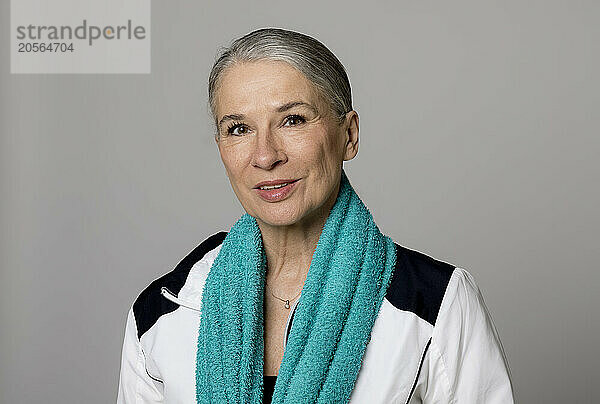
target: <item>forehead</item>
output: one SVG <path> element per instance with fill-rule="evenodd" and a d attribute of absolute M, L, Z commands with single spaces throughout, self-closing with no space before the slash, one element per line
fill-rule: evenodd
<path fill-rule="evenodd" d="M 319 94 L 315 86 L 298 70 L 287 63 L 279 61 L 262 60 L 249 62 L 238 62 L 226 69 L 221 78 L 216 94 L 216 110 L 218 117 L 224 114 L 235 113 L 244 114 L 256 109 L 264 108 L 271 109 L 291 101 L 304 101 L 316 106 L 319 104 Z"/>

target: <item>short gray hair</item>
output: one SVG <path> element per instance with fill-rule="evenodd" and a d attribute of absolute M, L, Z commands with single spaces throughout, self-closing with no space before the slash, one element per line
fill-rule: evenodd
<path fill-rule="evenodd" d="M 310 81 L 314 84 L 319 92 L 330 105 L 337 119 L 341 123 L 346 113 L 352 110 L 352 99 L 350 83 L 345 68 L 335 55 L 323 44 L 314 38 L 298 32 L 277 28 L 262 28 L 251 32 L 233 41 L 230 46 L 222 49 L 210 72 L 208 89 L 209 95 L 209 107 L 218 132 L 215 99 L 220 79 L 226 69 L 237 62 L 265 60 L 282 61 L 287 63 L 298 70 Z"/>

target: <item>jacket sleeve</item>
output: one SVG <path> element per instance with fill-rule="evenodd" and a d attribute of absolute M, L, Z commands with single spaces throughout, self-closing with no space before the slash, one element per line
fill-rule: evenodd
<path fill-rule="evenodd" d="M 423 403 L 463 403 L 510 404 L 515 403 L 509 365 L 495 326 L 483 299 L 482 295 L 471 274 L 460 268 L 456 268 L 453 273 L 443 299 L 431 339 L 427 387 L 423 399 Z"/>
<path fill-rule="evenodd" d="M 137 335 L 137 328 L 134 313 L 130 308 L 127 318 L 122 354 L 117 401 L 117 404 L 159 403 L 163 403 L 162 383 L 154 379 L 148 374 L 146 366 L 144 353 Z"/>

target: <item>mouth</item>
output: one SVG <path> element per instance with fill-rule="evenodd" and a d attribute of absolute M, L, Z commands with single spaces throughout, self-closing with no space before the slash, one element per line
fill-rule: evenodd
<path fill-rule="evenodd" d="M 298 179 L 277 179 L 279 180 L 268 181 L 264 181 L 257 184 L 254 188 L 255 189 L 269 190 L 270 189 L 276 189 L 298 181 Z"/>
<path fill-rule="evenodd" d="M 282 180 L 272 181 L 260 183 L 254 188 L 259 196 L 264 200 L 268 202 L 275 202 L 280 201 L 288 197 L 289 194 L 294 190 L 299 179 L 294 180 Z"/>

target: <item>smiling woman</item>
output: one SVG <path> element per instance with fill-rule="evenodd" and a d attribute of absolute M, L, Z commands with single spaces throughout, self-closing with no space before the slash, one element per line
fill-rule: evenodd
<path fill-rule="evenodd" d="M 358 119 L 356 111 L 349 111 L 341 126 L 328 105 L 318 93 L 312 83 L 299 71 L 285 62 L 264 60 L 235 64 L 227 69 L 221 78 L 215 105 L 215 114 L 218 118 L 219 124 L 216 140 L 222 160 L 234 191 L 247 213 L 256 218 L 260 226 L 290 226 L 301 228 L 321 227 L 336 198 L 343 161 L 352 159 L 358 153 Z M 259 187 L 266 185 L 273 185 L 288 184 L 278 190 L 264 190 Z"/>
<path fill-rule="evenodd" d="M 152 283 L 139 295 L 129 313 L 123 352 L 118 402 L 279 403 L 511 403 L 513 398 L 509 367 L 494 325 L 473 277 L 464 269 L 404 247 L 382 234 L 343 170 L 343 164 L 358 155 L 359 119 L 353 108 L 349 81 L 342 63 L 322 43 L 304 34 L 268 27 L 250 33 L 234 41 L 216 60 L 209 78 L 209 102 L 215 125 L 215 141 L 232 189 L 246 212 L 227 232 L 220 232 L 204 240 L 169 273 Z"/>

